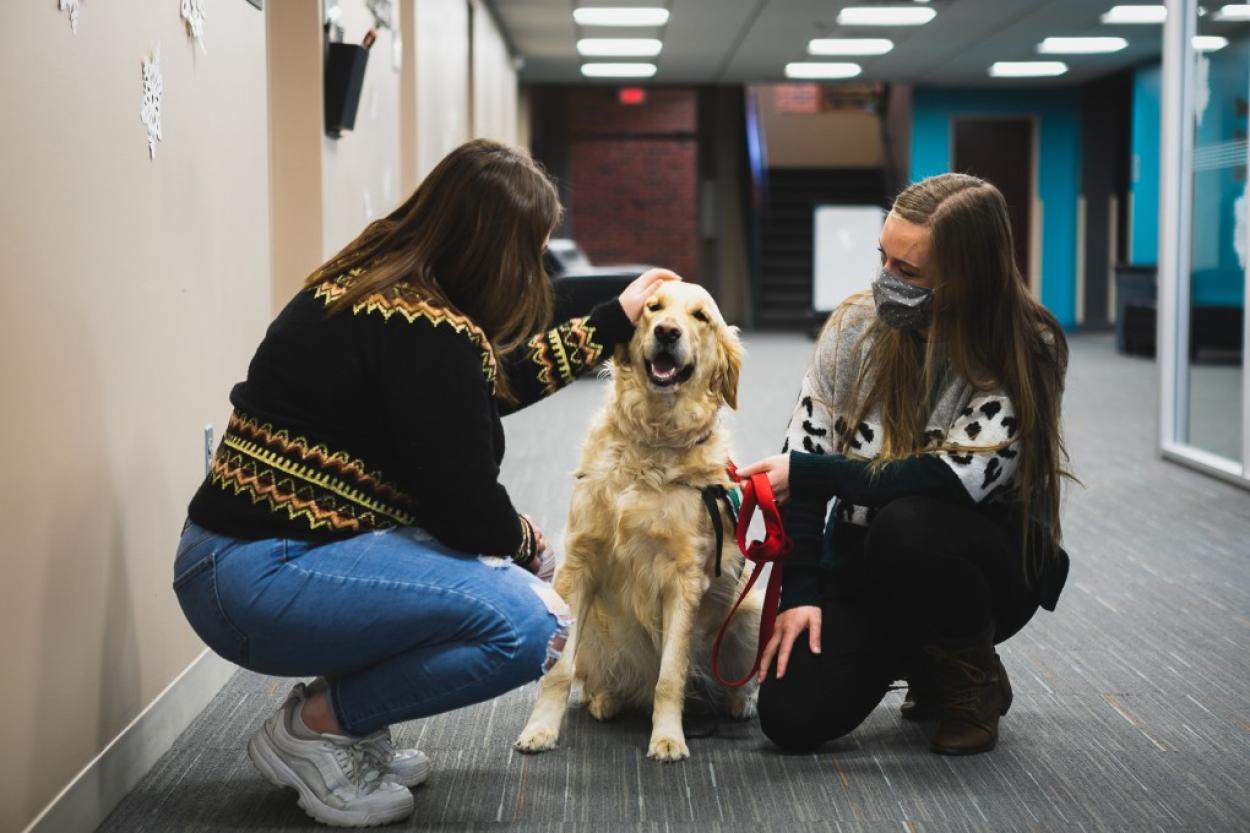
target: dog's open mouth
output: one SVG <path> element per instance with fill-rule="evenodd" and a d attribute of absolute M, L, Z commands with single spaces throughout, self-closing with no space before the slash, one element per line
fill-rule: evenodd
<path fill-rule="evenodd" d="M 680 368 L 673 357 L 666 353 L 660 353 L 645 362 L 646 368 L 650 381 L 657 386 L 664 387 L 674 385 L 687 380 L 692 376 L 695 369 L 693 363 Z"/>

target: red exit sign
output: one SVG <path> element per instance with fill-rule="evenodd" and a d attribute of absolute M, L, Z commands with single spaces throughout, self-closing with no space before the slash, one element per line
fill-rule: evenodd
<path fill-rule="evenodd" d="M 618 90 L 618 100 L 620 104 L 630 106 L 643 105 L 646 100 L 646 92 L 644 88 L 640 87 L 625 87 Z"/>

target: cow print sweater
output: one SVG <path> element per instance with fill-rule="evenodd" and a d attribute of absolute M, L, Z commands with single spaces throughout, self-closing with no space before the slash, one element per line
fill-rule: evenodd
<path fill-rule="evenodd" d="M 880 507 L 902 496 L 928 496 L 977 509 L 1005 523 L 1011 516 L 1020 448 L 1014 404 L 1002 390 L 981 391 L 949 372 L 930 395 L 931 409 L 927 424 L 927 452 L 917 457 L 899 460 L 870 474 L 869 463 L 883 447 L 880 414 L 869 413 L 859 424 L 850 424 L 857 410 L 853 389 L 866 352 L 871 349 L 871 338 L 862 338 L 877 317 L 871 295 L 864 293 L 847 300 L 825 328 L 803 381 L 782 451 L 790 453 L 790 500 L 784 522 L 796 546 L 786 567 L 781 608 L 820 604 L 822 575 L 828 569 L 840 574 L 839 563 L 860 555 L 834 550 L 833 539 L 862 542 L 862 535 L 833 535 L 835 525 L 869 526 Z M 826 513 L 830 498 L 834 503 L 826 531 Z"/>

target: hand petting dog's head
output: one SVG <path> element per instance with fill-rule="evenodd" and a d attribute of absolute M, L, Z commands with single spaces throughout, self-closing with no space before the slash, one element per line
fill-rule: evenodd
<path fill-rule="evenodd" d="M 705 289 L 695 284 L 672 282 L 663 285 L 648 301 L 637 323 L 636 331 L 629 345 L 618 350 L 617 362 L 640 374 L 640 381 L 652 396 L 696 396 L 704 391 L 713 393 L 732 408 L 737 407 L 737 391 L 742 352 L 736 328 L 726 324 L 715 302 Z"/>

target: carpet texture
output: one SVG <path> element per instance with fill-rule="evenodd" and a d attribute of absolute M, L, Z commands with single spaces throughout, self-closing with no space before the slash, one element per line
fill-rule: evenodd
<path fill-rule="evenodd" d="M 853 734 L 812 754 L 782 757 L 767 743 L 756 722 L 722 723 L 714 737 L 692 740 L 690 760 L 665 766 L 645 759 L 649 723 L 645 714 L 598 725 L 582 708 L 570 710 L 559 750 L 531 758 L 510 749 L 536 695 L 532 685 L 486 704 L 395 727 L 399 742 L 418 745 L 433 758 L 433 776 L 416 793 L 416 814 L 391 830 L 646 831 L 1040 831 L 1250 831 L 1250 493 L 1158 459 L 1155 449 L 1157 373 L 1154 363 L 1115 355 L 1108 337 L 1075 337 L 1064 411 L 1074 468 L 1085 485 L 1069 491 L 1064 518 L 1073 571 L 1056 614 L 1041 613 L 1001 650 L 1016 692 L 995 752 L 957 760 L 927 752 L 926 728 L 901 721 L 893 692 Z M 240 671 L 98 830 L 104 831 L 274 831 L 318 828 L 295 806 L 294 793 L 273 788 L 254 772 L 242 749 L 247 737 L 282 700 L 291 682 Z M 519 508 L 532 514 L 558 546 L 579 444 L 603 395 L 603 381 L 587 380 L 504 422 L 510 443 L 504 478 Z M 742 379 L 741 410 L 731 418 L 740 463 L 776 451 L 813 344 L 799 336 L 752 335 Z"/>

